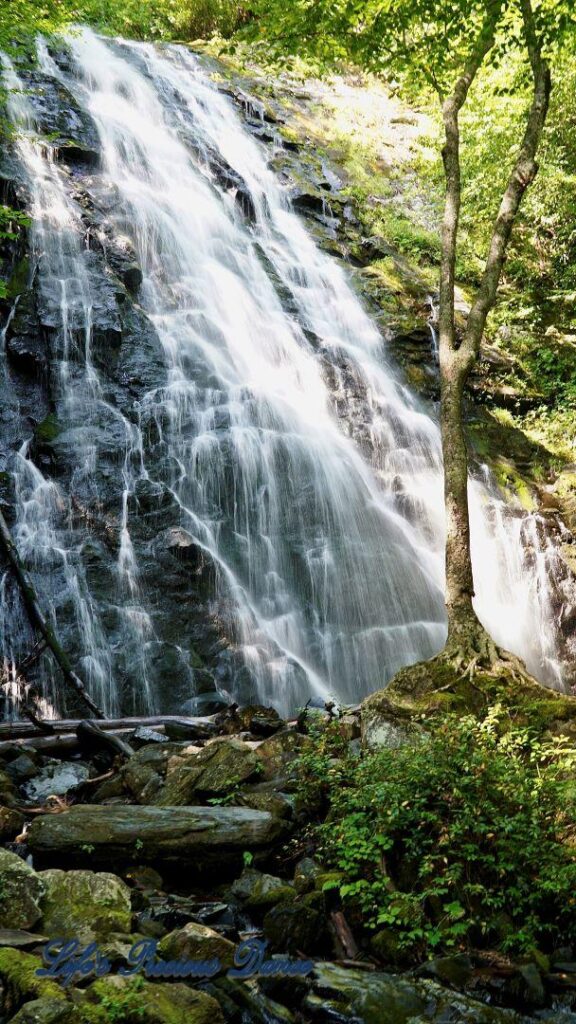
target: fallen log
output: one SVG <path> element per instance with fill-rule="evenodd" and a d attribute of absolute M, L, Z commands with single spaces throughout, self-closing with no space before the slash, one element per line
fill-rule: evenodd
<path fill-rule="evenodd" d="M 37 734 L 36 736 L 0 742 L 0 757 L 17 747 L 29 747 L 47 754 L 69 756 L 82 750 L 78 736 L 73 732 L 67 732 L 48 735 Z M 113 731 L 116 736 L 129 736 L 133 729 L 126 728 Z"/>
<path fill-rule="evenodd" d="M 214 716 L 204 716 L 188 717 L 172 715 L 157 715 L 155 716 L 109 718 L 99 721 L 99 728 L 105 731 L 123 729 L 135 729 L 141 727 L 160 728 L 171 722 L 186 726 L 195 727 L 212 726 Z M 0 722 L 0 740 L 16 740 L 38 735 L 38 729 L 34 728 L 29 721 Z M 50 725 L 55 733 L 74 733 L 83 719 L 53 719 L 43 723 Z"/>
<path fill-rule="evenodd" d="M 236 869 L 241 866 L 245 850 L 265 850 L 287 834 L 287 824 L 268 812 L 239 807 L 165 807 L 130 805 L 75 805 L 63 813 L 41 815 L 33 821 L 26 835 L 28 849 L 43 863 L 70 863 L 87 865 L 132 862 L 137 855 L 138 863 L 163 863 L 179 865 L 195 874 L 197 869 L 220 874 L 224 866 Z"/>
<path fill-rule="evenodd" d="M 76 733 L 81 746 L 91 753 L 105 751 L 114 757 L 119 755 L 126 759 L 130 758 L 135 752 L 133 747 L 114 732 L 101 729 L 94 721 L 84 720 L 79 723 Z"/>
<path fill-rule="evenodd" d="M 52 653 L 67 683 L 75 692 L 79 698 L 92 712 L 96 718 L 101 719 L 105 717 L 103 712 L 93 700 L 87 691 L 82 681 L 73 669 L 71 662 L 57 639 L 53 629 L 49 624 L 40 607 L 34 588 L 27 572 L 23 565 L 3 515 L 0 510 L 0 541 L 19 585 L 25 607 L 32 625 L 38 629 Z"/>

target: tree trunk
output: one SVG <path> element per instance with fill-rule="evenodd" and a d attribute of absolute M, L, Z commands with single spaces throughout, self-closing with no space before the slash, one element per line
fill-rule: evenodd
<path fill-rule="evenodd" d="M 466 100 L 470 86 L 493 42 L 502 4 L 488 3 L 484 25 L 471 52 L 464 73 L 456 83 L 453 93 L 443 103 L 445 142 L 443 153 L 446 187 L 443 227 L 440 284 L 439 339 L 441 389 L 441 424 L 445 482 L 444 488 L 447 530 L 446 553 L 446 604 L 448 619 L 448 651 L 453 648 L 486 648 L 488 639 L 473 610 L 474 587 L 471 557 L 468 497 L 468 457 L 463 421 L 463 398 L 465 384 L 478 357 L 487 317 L 494 303 L 512 229 L 524 192 L 537 173 L 535 158 L 547 114 L 551 84 L 548 66 L 542 58 L 530 0 L 520 0 L 525 40 L 533 75 L 533 96 L 524 136 L 495 221 L 484 273 L 470 312 L 462 341 L 457 338 L 454 319 L 454 285 L 458 227 L 461 202 L 459 112 Z"/>

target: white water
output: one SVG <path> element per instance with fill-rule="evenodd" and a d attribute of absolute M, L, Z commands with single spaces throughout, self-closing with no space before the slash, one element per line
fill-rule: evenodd
<path fill-rule="evenodd" d="M 25 127 L 18 149 L 34 186 L 35 243 L 46 288 L 59 289 L 63 353 L 59 386 L 68 422 L 95 423 L 93 446 L 78 451 L 79 472 L 89 473 L 98 452 L 98 420 L 115 417 L 126 436 L 116 598 L 139 661 L 133 665 L 134 685 L 146 689 L 146 654 L 152 634 L 148 608 L 139 591 L 137 561 L 132 544 L 129 499 L 140 476 L 159 478 L 144 441 L 153 422 L 166 456 L 160 479 L 178 498 L 184 527 L 218 566 L 218 587 L 230 610 L 229 630 L 254 678 L 259 698 L 287 711 L 315 695 L 354 701 L 383 684 L 401 666 L 437 652 L 444 642 L 443 577 L 443 522 L 439 433 L 435 422 L 407 390 L 388 361 L 382 338 L 360 304 L 340 266 L 317 248 L 267 166 L 265 149 L 248 134 L 230 101 L 219 93 L 196 58 L 183 48 L 107 43 L 85 31 L 70 39 L 78 79 L 66 79 L 41 44 L 38 55 L 45 71 L 64 80 L 95 120 L 103 149 L 103 174 L 117 189 L 118 201 L 112 213 L 116 234 L 130 236 L 144 274 L 139 300 L 159 332 L 167 368 L 167 385 L 148 394 L 137 410 L 137 427 L 104 400 L 90 353 L 91 294 L 83 266 L 81 230 L 65 178 L 33 140 L 30 110 L 22 96 L 12 102 L 12 116 Z M 478 613 L 497 641 L 522 655 L 536 676 L 561 686 L 550 605 L 547 552 L 538 549 L 528 565 L 521 540 L 533 528 L 526 517 L 510 516 L 482 480 L 471 485 L 474 564 Z M 57 530 L 60 491 L 42 478 L 22 451 L 19 472 L 18 544 L 29 563 L 55 551 L 74 602 L 93 689 L 112 711 L 116 697 L 113 667 L 98 612 L 74 557 L 73 536 Z M 248 226 L 230 192 L 221 190 L 209 169 L 214 152 L 241 177 L 253 202 L 255 221 Z M 71 374 L 67 347 L 79 320 L 85 325 L 81 376 Z M 144 704 L 152 708 L 156 695 L 148 693 Z"/>

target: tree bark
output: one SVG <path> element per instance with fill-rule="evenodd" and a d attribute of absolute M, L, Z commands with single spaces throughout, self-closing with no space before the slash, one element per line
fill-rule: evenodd
<path fill-rule="evenodd" d="M 484 633 L 473 609 L 474 588 L 471 556 L 468 496 L 468 456 L 463 421 L 463 398 L 466 381 L 478 356 L 488 314 L 493 306 L 514 222 L 524 193 L 537 171 L 536 154 L 547 114 L 551 84 L 548 66 L 543 59 L 535 28 L 531 0 L 520 0 L 525 40 L 533 75 L 533 96 L 523 139 L 496 218 L 483 276 L 471 308 L 461 344 L 456 336 L 454 310 L 455 269 L 461 197 L 459 113 L 466 100 L 471 85 L 493 43 L 503 4 L 497 0 L 487 3 L 484 23 L 472 49 L 464 71 L 442 107 L 445 135 L 443 154 L 446 186 L 442 238 L 439 315 L 439 346 L 441 389 L 441 423 L 447 532 L 446 549 L 446 603 L 448 619 L 448 647 L 466 645 Z"/>

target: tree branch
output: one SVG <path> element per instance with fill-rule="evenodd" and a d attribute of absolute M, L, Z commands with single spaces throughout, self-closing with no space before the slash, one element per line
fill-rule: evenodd
<path fill-rule="evenodd" d="M 462 347 L 465 358 L 471 365 L 478 354 L 488 314 L 495 301 L 498 285 L 514 223 L 525 191 L 535 178 L 538 168 L 536 156 L 547 114 L 551 89 L 551 78 L 548 63 L 543 59 L 540 41 L 537 36 L 531 0 L 520 0 L 526 45 L 533 76 L 533 97 L 527 120 L 524 137 L 505 191 L 494 227 L 487 259 L 481 282 L 469 315 Z"/>
<path fill-rule="evenodd" d="M 470 52 L 463 72 L 457 80 L 451 94 L 445 99 L 442 107 L 445 135 L 445 144 L 442 151 L 446 184 L 446 190 L 442 234 L 442 251 L 440 277 L 439 330 L 440 365 L 452 360 L 455 349 L 454 307 L 455 270 L 457 239 L 461 200 L 459 113 L 466 100 L 471 85 L 486 55 L 493 46 L 496 27 L 502 10 L 503 0 L 488 0 L 484 19 L 480 31 Z"/>

